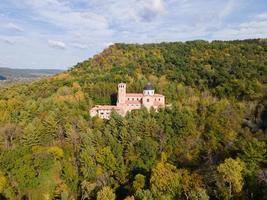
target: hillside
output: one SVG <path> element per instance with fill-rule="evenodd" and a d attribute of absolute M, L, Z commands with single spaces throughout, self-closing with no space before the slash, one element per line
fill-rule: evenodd
<path fill-rule="evenodd" d="M 59 73 L 63 71 L 62 70 L 50 69 L 21 69 L 5 68 L 1 68 L 0 66 L 0 80 L 5 80 L 5 82 L 0 82 L 0 85 L 6 84 L 20 83 L 32 81 L 44 76 L 51 76 Z"/>
<path fill-rule="evenodd" d="M 267 196 L 266 163 L 267 119 L 267 39 L 262 39 L 238 41 L 196 41 L 138 45 L 134 44 L 115 44 L 92 58 L 78 64 L 68 71 L 30 83 L 0 89 L 0 198 L 15 199 L 19 198 L 38 199 L 132 199 L 140 200 L 145 199 L 263 199 Z M 89 117 L 89 109 L 96 104 L 112 104 L 116 102 L 116 87 L 118 82 L 126 82 L 128 92 L 141 92 L 147 82 L 152 83 L 157 92 L 165 95 L 167 102 L 173 107 L 157 112 L 143 109 L 130 113 L 124 118 L 114 113 L 109 121 Z"/>
<path fill-rule="evenodd" d="M 62 70 L 52 69 L 23 69 L 5 68 L 1 68 L 0 66 L 0 74 L 3 76 L 10 78 L 10 79 L 15 78 L 25 78 L 38 77 L 48 75 L 54 75 L 58 73 L 62 72 Z"/>

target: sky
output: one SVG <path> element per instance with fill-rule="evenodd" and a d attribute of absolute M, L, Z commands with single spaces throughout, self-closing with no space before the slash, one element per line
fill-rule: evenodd
<path fill-rule="evenodd" d="M 254 38 L 267 38 L 267 0 L 0 0 L 0 67 L 25 68 L 67 69 L 80 62 L 93 56 L 114 43 L 152 43 L 176 41 L 184 41 L 200 39 L 211 41 L 216 40 L 228 40 Z"/>

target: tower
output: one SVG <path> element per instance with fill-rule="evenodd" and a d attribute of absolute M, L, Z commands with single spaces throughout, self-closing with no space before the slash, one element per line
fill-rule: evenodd
<path fill-rule="evenodd" d="M 126 98 L 126 85 L 125 83 L 122 83 L 118 84 L 118 95 L 117 102 L 117 106 L 124 104 L 125 104 Z"/>
<path fill-rule="evenodd" d="M 143 106 L 149 109 L 152 107 L 153 107 L 154 103 L 154 91 L 153 86 L 149 83 L 145 85 L 143 93 L 144 96 L 142 100 Z"/>
<path fill-rule="evenodd" d="M 149 95 L 153 96 L 154 94 L 154 90 L 152 85 L 150 84 L 152 83 L 149 83 L 145 85 L 143 93 L 145 95 Z"/>

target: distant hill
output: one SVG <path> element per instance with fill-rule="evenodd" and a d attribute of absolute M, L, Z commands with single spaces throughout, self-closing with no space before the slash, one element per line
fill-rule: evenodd
<path fill-rule="evenodd" d="M 53 69 L 20 69 L 2 68 L 0 66 L 0 80 L 5 80 L 5 79 L 9 80 L 26 79 L 33 79 L 38 78 L 42 76 L 50 76 L 58 73 L 62 71 L 61 70 Z"/>
<path fill-rule="evenodd" d="M 0 75 L 0 80 L 6 80 L 6 77 Z"/>

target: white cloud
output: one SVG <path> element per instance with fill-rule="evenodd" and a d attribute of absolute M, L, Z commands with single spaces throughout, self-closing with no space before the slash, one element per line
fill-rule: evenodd
<path fill-rule="evenodd" d="M 223 18 L 228 16 L 229 15 L 235 10 L 237 4 L 236 2 L 238 1 L 232 0 L 228 0 L 226 3 L 226 4 L 221 10 L 218 15 L 220 18 Z"/>
<path fill-rule="evenodd" d="M 88 10 L 77 10 L 70 7 L 68 1 L 52 0 L 25 0 L 25 2 L 40 19 L 60 27 L 64 28 L 68 30 L 82 29 L 97 30 L 102 30 L 108 28 L 108 22 L 106 18 L 102 16 Z"/>
<path fill-rule="evenodd" d="M 10 65 L 26 65 L 28 61 L 33 59 L 42 66 L 51 68 L 52 66 L 61 67 L 68 67 L 91 56 L 97 52 L 100 52 L 110 44 L 119 42 L 132 43 L 146 43 L 168 41 L 174 41 L 200 39 L 236 39 L 262 37 L 267 37 L 266 20 L 267 22 L 267 13 L 257 13 L 250 8 L 252 0 L 197 0 L 95 0 L 25 0 L 21 1 L 15 0 L 5 0 L 4 2 L 11 4 L 8 7 L 16 9 L 21 11 L 15 17 L 7 13 L 0 14 L 0 26 L 6 28 L 0 31 L 0 39 L 5 48 L 0 49 L 0 54 L 9 54 L 17 58 L 10 59 Z M 65 49 L 64 53 L 57 49 Z M 17 17 L 21 12 L 23 17 Z"/>
<path fill-rule="evenodd" d="M 11 22 L 10 22 L 6 24 L 5 27 L 5 28 L 15 31 L 19 32 L 23 32 L 24 30 L 19 26 Z"/>
<path fill-rule="evenodd" d="M 48 43 L 50 47 L 61 49 L 66 49 L 66 44 L 64 42 L 60 41 L 53 40 L 49 40 Z"/>
<path fill-rule="evenodd" d="M 88 47 L 88 45 L 79 43 L 72 43 L 72 46 L 76 48 L 83 49 L 87 49 Z"/>
<path fill-rule="evenodd" d="M 259 14 L 255 17 L 255 19 L 262 20 L 267 20 L 267 12 Z"/>
<path fill-rule="evenodd" d="M 254 38 L 258 38 L 263 37 L 261 38 L 267 37 L 267 11 L 266 13 L 262 13 L 255 16 L 246 22 L 240 23 L 239 25 L 235 26 L 229 26 L 222 29 L 218 31 L 213 33 L 213 38 L 218 39 L 239 39 Z"/>
<path fill-rule="evenodd" d="M 105 48 L 111 46 L 115 44 L 112 42 L 106 42 L 108 43 L 104 43 L 103 45 Z"/>
<path fill-rule="evenodd" d="M 5 43 L 5 44 L 14 45 L 15 43 L 15 41 L 9 38 L 3 37 L 1 37 L 0 40 L 1 41 Z"/>
<path fill-rule="evenodd" d="M 163 0 L 153 0 L 153 4 L 151 5 L 153 5 L 153 9 L 159 12 L 164 12 L 165 8 L 164 5 Z"/>

